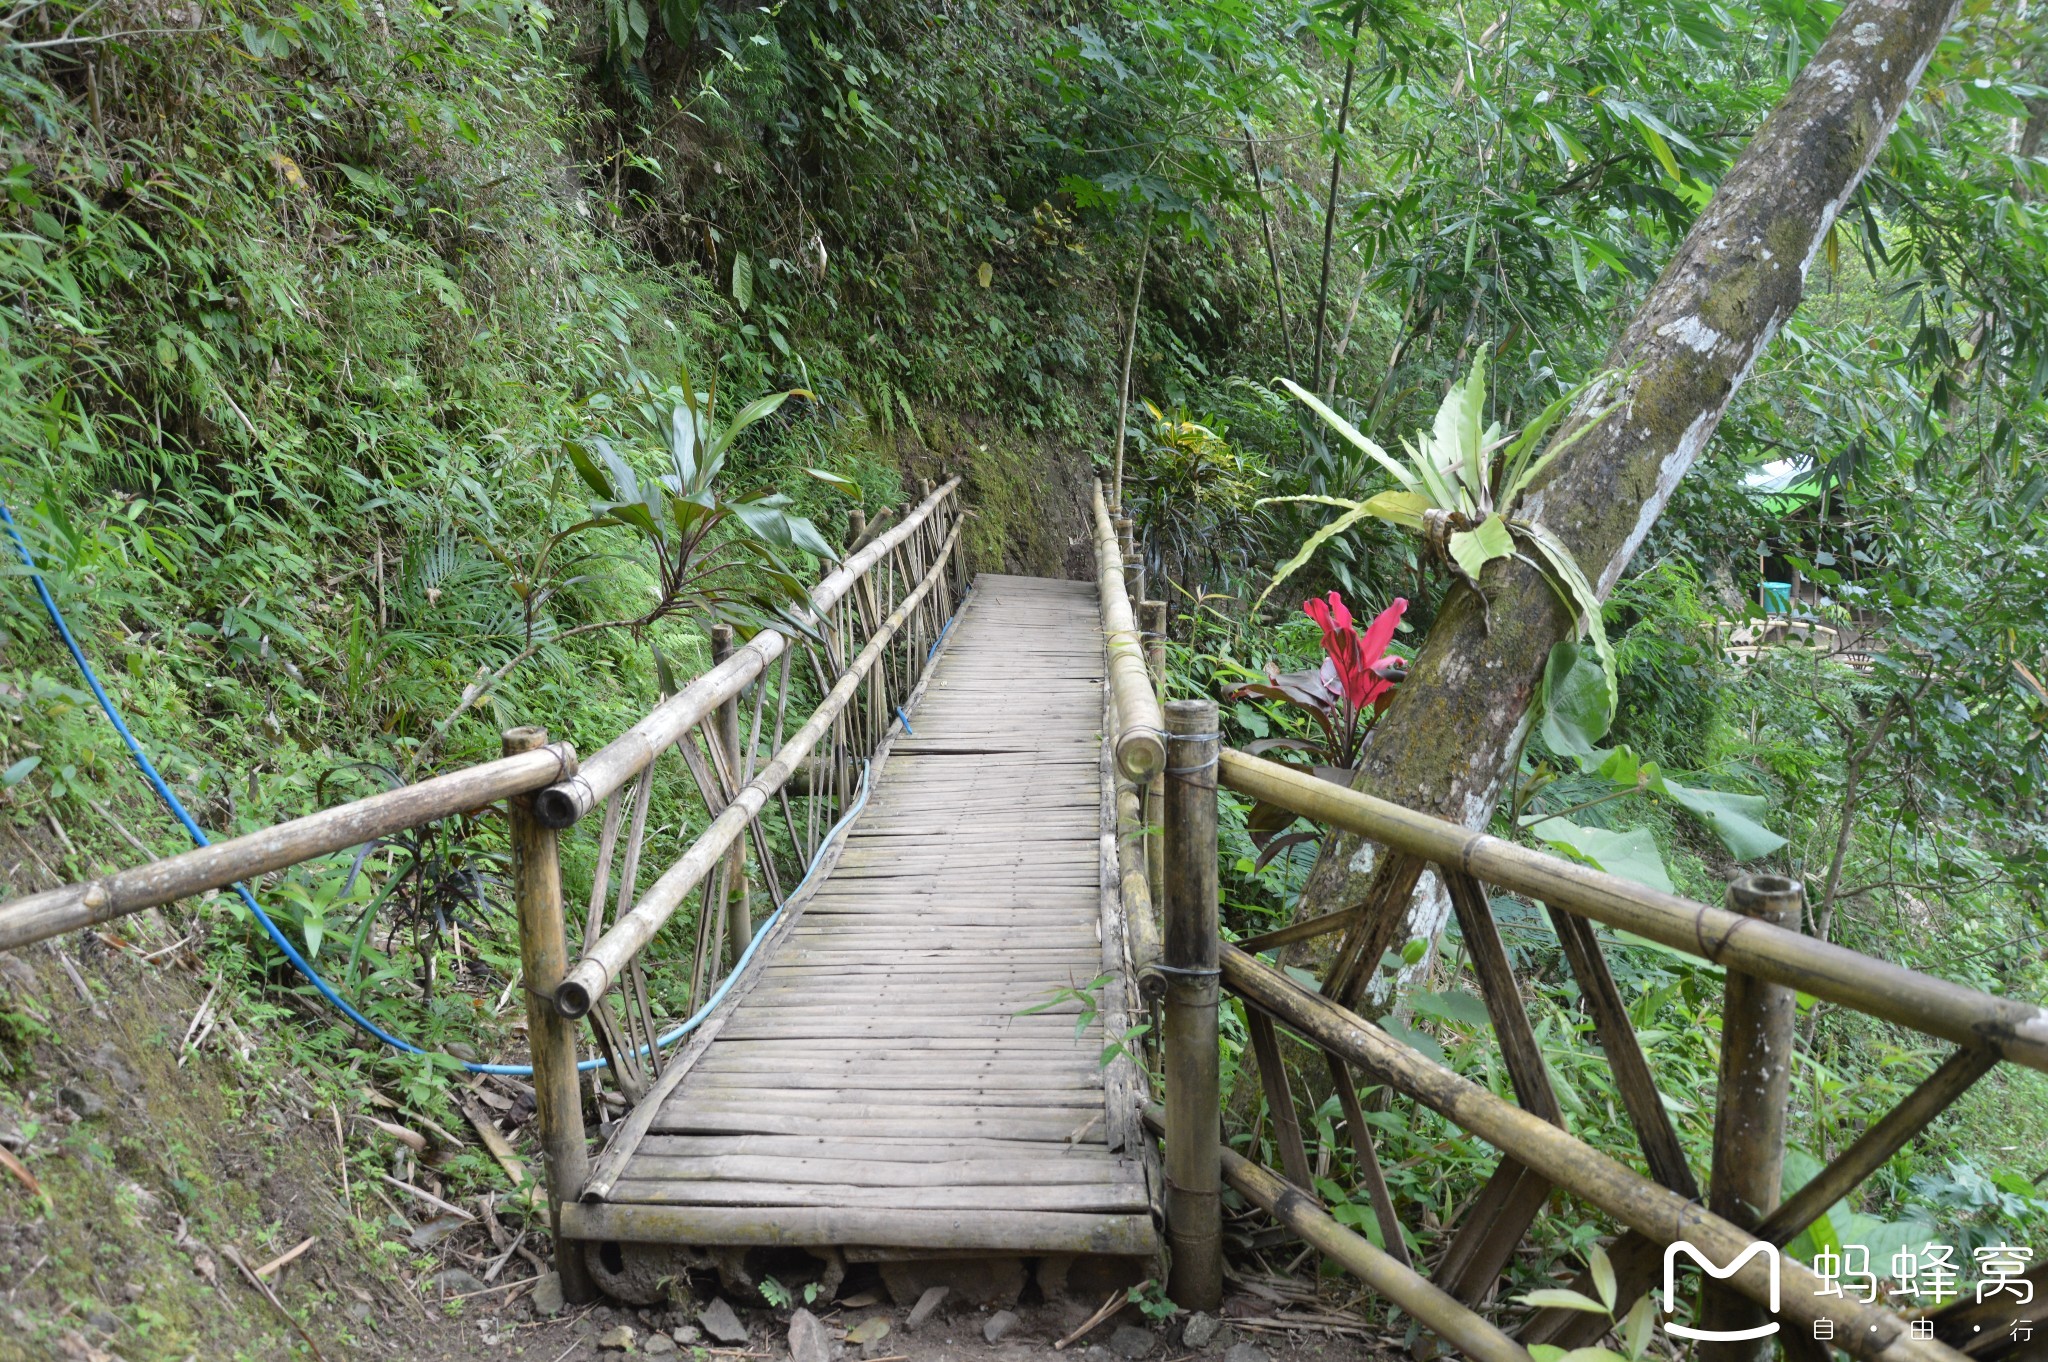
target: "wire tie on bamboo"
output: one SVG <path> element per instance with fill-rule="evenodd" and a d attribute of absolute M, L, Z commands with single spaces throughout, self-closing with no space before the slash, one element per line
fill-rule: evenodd
<path fill-rule="evenodd" d="M 1219 978 L 1221 973 L 1220 967 L 1188 967 L 1174 966 L 1161 963 L 1150 963 L 1145 968 L 1163 975 L 1196 979 L 1208 979 Z"/>

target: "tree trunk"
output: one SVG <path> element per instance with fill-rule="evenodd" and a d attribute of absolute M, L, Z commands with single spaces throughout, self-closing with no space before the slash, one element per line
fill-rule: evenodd
<path fill-rule="evenodd" d="M 1561 436 L 1582 423 L 1586 412 L 1619 400 L 1619 406 L 1550 468 L 1519 504 L 1522 517 L 1544 523 L 1563 540 L 1604 599 L 1711 435 L 1731 396 L 1801 298 L 1808 271 L 1833 222 L 1882 146 L 1958 5 L 1958 0 L 1849 0 L 1828 38 L 1736 161 L 1611 353 L 1612 378 L 1589 394 Z M 1540 573 L 1522 561 L 1500 560 L 1482 582 L 1490 605 L 1466 587 L 1455 587 L 1392 705 L 1375 727 L 1353 787 L 1478 828 L 1491 819 L 1506 772 L 1519 755 L 1548 651 L 1577 624 Z M 1432 874 L 1417 885 L 1413 906 L 1402 886 L 1416 870 L 1348 835 L 1330 837 L 1300 900 L 1304 918 L 1360 902 L 1374 906 L 1346 940 L 1326 989 L 1354 1001 L 1390 945 L 1439 932 L 1450 904 Z"/>

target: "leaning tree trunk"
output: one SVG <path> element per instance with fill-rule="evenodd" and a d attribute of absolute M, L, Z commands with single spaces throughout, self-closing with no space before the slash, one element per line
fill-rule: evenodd
<path fill-rule="evenodd" d="M 1759 355 L 1797 306 L 1812 261 L 1841 209 L 1886 140 L 1959 0 L 1850 0 L 1827 39 L 1736 161 L 1613 350 L 1609 363 L 1618 377 L 1588 397 L 1563 434 L 1582 422 L 1585 413 L 1619 399 L 1619 407 L 1551 467 L 1520 505 L 1522 516 L 1545 524 L 1569 546 L 1603 599 L 1619 578 Z M 1455 587 L 1392 705 L 1374 729 L 1353 787 L 1478 828 L 1491 819 L 1506 772 L 1523 745 L 1544 660 L 1575 624 L 1541 574 L 1518 560 L 1501 560 L 1482 579 L 1489 606 L 1467 587 Z M 1328 841 L 1301 899 L 1304 917 L 1363 902 L 1369 910 L 1345 941 L 1326 987 L 1355 1002 L 1389 946 L 1417 937 L 1434 937 L 1448 915 L 1449 901 L 1432 875 L 1417 881 L 1418 867 L 1341 834 Z"/>

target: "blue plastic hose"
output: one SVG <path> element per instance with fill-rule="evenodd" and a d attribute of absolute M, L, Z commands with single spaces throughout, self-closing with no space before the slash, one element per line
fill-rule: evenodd
<path fill-rule="evenodd" d="M 27 568 L 43 607 L 101 708 L 163 804 L 184 827 L 197 848 L 210 845 L 209 839 L 168 785 L 111 700 L 56 603 L 6 504 L 0 501 L 0 520 Z M 425 1054 L 429 1052 L 384 1030 L 345 999 L 292 944 L 246 886 L 236 882 L 233 889 L 289 963 L 337 1010 L 358 1028 L 404 1054 Z M 711 998 L 690 1018 L 654 1042 L 663 1049 L 698 1027 L 722 999 L 784 910 L 779 906 L 760 928 Z M 797 886 L 785 898 L 785 904 L 810 883 L 832 843 L 864 807 L 868 796 L 868 771 L 864 764 L 857 797 L 846 813 L 830 827 Z M 467 1072 L 511 1076 L 531 1076 L 531 1065 L 486 1064 L 455 1060 Z M 603 1057 L 579 1062 L 578 1071 L 591 1071 L 608 1065 Z"/>

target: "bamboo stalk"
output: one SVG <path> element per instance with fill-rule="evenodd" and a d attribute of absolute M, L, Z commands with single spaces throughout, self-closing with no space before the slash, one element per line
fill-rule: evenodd
<path fill-rule="evenodd" d="M 575 776 L 552 785 L 536 798 L 536 816 L 550 827 L 569 827 L 730 698 L 737 695 L 789 646 L 789 637 L 779 628 L 763 629 L 722 665 L 711 668 L 584 762 Z M 854 584 L 880 563 L 957 489 L 960 479 L 949 479 L 909 516 L 851 556 L 810 590 L 810 619 L 823 618 Z"/>
<path fill-rule="evenodd" d="M 515 892 L 538 1125 L 543 1150 L 557 1265 L 566 1299 L 580 1303 L 597 1297 L 579 1246 L 561 1238 L 561 1209 L 576 1200 L 589 1173 L 576 1062 L 575 1029 L 548 1006 L 547 998 L 565 970 L 567 949 L 559 860 L 559 834 L 534 818 L 531 798 L 514 798 L 510 811 Z M 507 756 L 540 747 L 546 740 L 543 730 L 526 726 L 505 732 L 502 745 Z"/>
<path fill-rule="evenodd" d="M 2005 1059 L 2048 1073 L 2048 1009 L 1993 996 L 1672 894 L 1665 894 L 1541 852 L 1536 852 L 1263 760 L 1227 750 L 1222 753 L 1219 778 L 1226 787 L 1286 807 L 1309 818 L 1361 834 L 1407 855 L 1462 868 L 1489 883 L 1735 969 L 1962 1045 L 1987 1045 Z"/>
<path fill-rule="evenodd" d="M 700 883 L 809 754 L 834 723 L 923 596 L 934 587 L 944 569 L 942 565 L 933 569 L 893 612 L 820 703 L 810 719 L 786 742 L 752 782 L 736 793 L 706 829 L 640 898 L 583 956 L 552 991 L 556 1011 L 564 1018 L 581 1018 Z"/>
<path fill-rule="evenodd" d="M 474 766 L 386 793 L 351 802 L 240 837 L 56 889 L 28 895 L 0 905 L 0 950 L 7 950 L 108 921 L 360 845 L 395 832 L 542 788 L 577 770 L 573 747 L 563 742 Z"/>
<path fill-rule="evenodd" d="M 1133 619 L 1115 532 L 1099 482 L 1094 486 L 1093 505 L 1100 608 L 1107 642 L 1110 682 L 1119 721 L 1119 732 L 1110 735 L 1119 770 L 1140 780 L 1164 764 L 1164 720 L 1146 668 L 1141 636 Z"/>
<path fill-rule="evenodd" d="M 1684 1239 L 1717 1264 L 1730 1264 L 1761 1240 L 1596 1151 L 1534 1114 L 1510 1103 L 1399 1042 L 1369 1022 L 1225 942 L 1219 953 L 1223 980 L 1229 988 L 1319 1046 L 1406 1093 L 1544 1177 L 1660 1243 Z M 1880 1307 L 1818 1294 L 1822 1282 L 1809 1268 L 1793 1259 L 1778 1263 L 1780 1316 L 1808 1328 L 1825 1313 L 1838 1327 L 1837 1345 L 1859 1357 L 1959 1362 L 1959 1354 L 1938 1343 L 1910 1338 L 1903 1318 Z M 1760 1254 L 1733 1271 L 1729 1282 L 1751 1300 L 1771 1300 L 1773 1275 L 1770 1261 Z"/>
<path fill-rule="evenodd" d="M 1166 1090 L 1165 1209 L 1171 1256 L 1168 1295 L 1186 1309 L 1216 1310 L 1222 1297 L 1220 1176 L 1217 1145 L 1220 1086 L 1218 1038 L 1218 975 L 1219 921 L 1215 763 L 1220 744 L 1217 705 L 1208 699 L 1168 704 L 1164 718 L 1170 738 L 1164 822 L 1167 891 L 1161 967 L 1167 979 L 1163 1017 Z"/>

